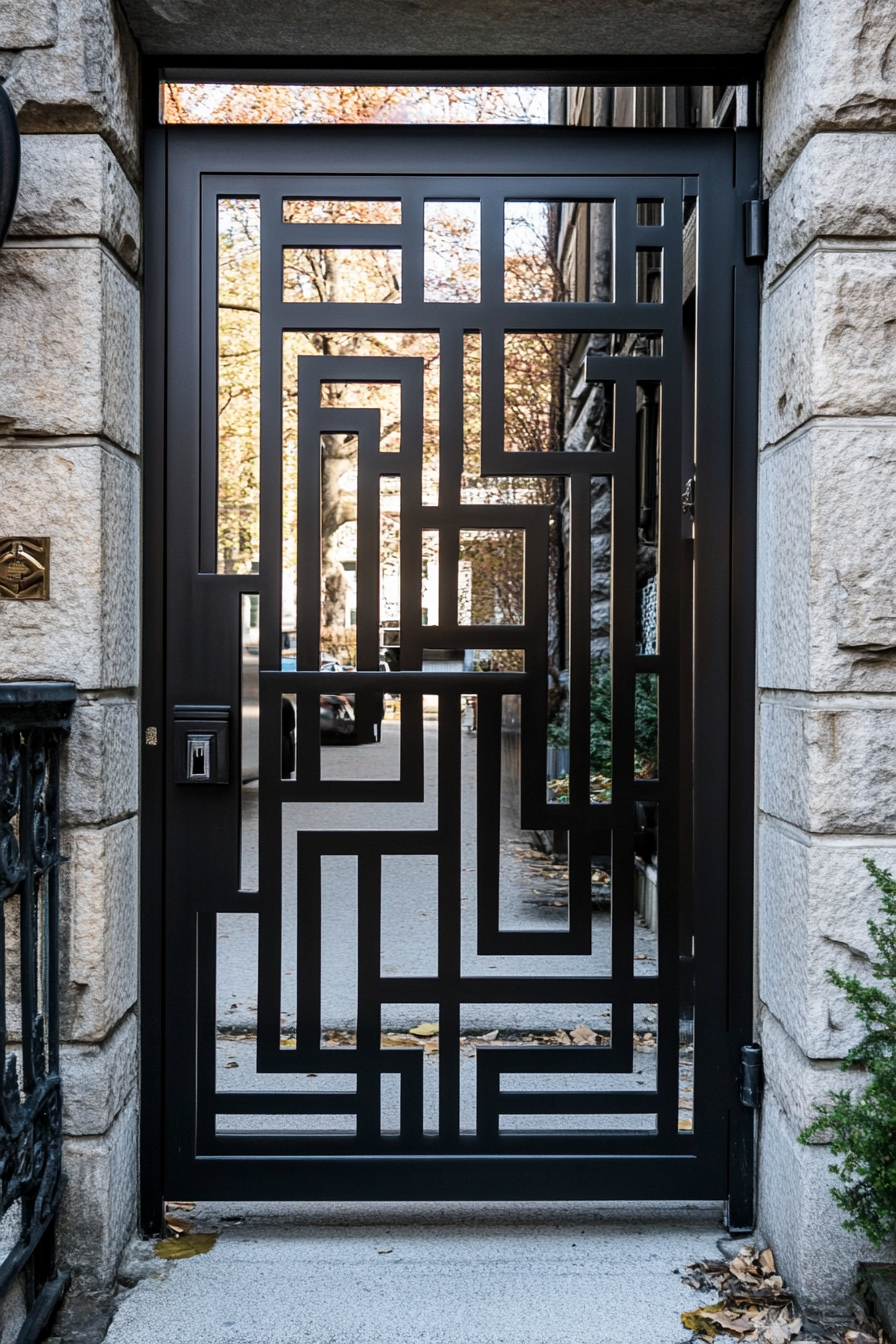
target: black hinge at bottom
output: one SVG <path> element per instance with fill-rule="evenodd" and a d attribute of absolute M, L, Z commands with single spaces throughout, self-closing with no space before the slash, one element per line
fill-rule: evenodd
<path fill-rule="evenodd" d="M 762 1052 L 760 1044 L 754 1043 L 741 1047 L 741 1073 L 740 1098 L 743 1105 L 754 1110 L 760 1106 L 763 1080 L 762 1073 Z"/>

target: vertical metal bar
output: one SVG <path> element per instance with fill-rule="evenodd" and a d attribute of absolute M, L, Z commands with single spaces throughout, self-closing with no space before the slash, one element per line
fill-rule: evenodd
<path fill-rule="evenodd" d="M 165 923 L 164 884 L 166 839 L 165 816 L 165 682 L 166 648 L 165 597 L 167 551 L 165 541 L 165 425 L 167 414 L 166 340 L 167 136 L 159 121 L 157 76 L 149 67 L 144 82 L 144 359 L 143 512 L 142 536 L 144 573 L 154 575 L 154 582 L 144 584 L 142 598 L 142 685 L 140 723 L 140 990 L 140 1227 L 147 1236 L 159 1233 L 163 1219 L 162 1153 L 164 1094 L 164 1044 L 163 1003 Z M 148 728 L 155 728 L 153 745 L 144 745 Z"/>

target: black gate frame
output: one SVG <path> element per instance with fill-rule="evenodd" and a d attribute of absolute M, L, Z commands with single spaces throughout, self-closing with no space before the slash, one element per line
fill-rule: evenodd
<path fill-rule="evenodd" d="M 708 406 L 719 383 L 728 389 L 729 415 L 719 427 L 731 450 L 718 454 L 717 473 L 700 471 L 700 531 L 714 555 L 729 559 L 697 577 L 704 618 L 695 635 L 720 622 L 728 631 L 727 647 L 713 665 L 698 657 L 702 676 L 693 689 L 721 734 L 712 749 L 726 764 L 723 780 L 715 774 L 717 801 L 706 806 L 701 865 L 726 874 L 727 920 L 720 920 L 715 943 L 704 943 L 701 955 L 722 965 L 726 996 L 716 1007 L 724 1022 L 725 1049 L 714 1063 L 713 1088 L 728 1111 L 727 1188 L 673 1190 L 659 1169 L 669 1158 L 604 1158 L 603 1199 L 726 1198 L 728 1228 L 740 1232 L 753 1227 L 755 1114 L 740 1101 L 741 1048 L 753 1038 L 753 917 L 756 498 L 759 310 L 759 269 L 744 264 L 741 203 L 759 196 L 759 132 L 753 127 L 732 131 L 577 130 L 577 134 L 624 137 L 630 167 L 635 143 L 666 151 L 669 173 L 676 173 L 674 149 L 694 136 L 735 135 L 731 259 L 731 347 L 715 354 L 716 368 L 706 369 L 696 395 Z M 163 1223 L 164 1084 L 165 796 L 170 760 L 165 747 L 168 716 L 165 694 L 167 327 L 168 239 L 167 235 L 168 129 L 159 123 L 159 77 L 204 80 L 294 82 L 637 85 L 746 84 L 757 107 L 761 57 L 603 57 L 589 64 L 555 59 L 496 69 L 485 60 L 440 61 L 357 59 L 336 70 L 327 61 L 304 60 L 300 69 L 284 60 L 177 56 L 145 59 L 145 288 L 144 523 L 143 724 L 162 728 L 157 747 L 146 732 L 142 766 L 141 960 L 141 1224 L 147 1233 L 158 1233 Z M 558 1166 L 569 1198 L 582 1198 L 575 1161 L 539 1157 L 513 1160 L 513 1176 L 489 1178 L 482 1198 L 556 1198 Z M 232 152 L 248 128 L 176 128 L 174 134 L 208 137 L 208 160 L 221 172 L 265 171 L 263 164 L 237 165 Z M 257 1176 L 242 1198 L 300 1197 L 282 1190 L 282 1161 L 255 1160 Z M 415 145 L 439 127 L 384 127 L 396 159 L 390 171 L 401 172 L 401 145 Z M 501 141 L 563 134 L 565 128 L 476 128 L 476 137 Z M 302 128 L 303 137 L 333 145 L 358 131 L 350 126 Z M 539 1175 L 546 1164 L 552 1167 L 552 1190 L 542 1194 Z M 454 1199 L 449 1160 L 439 1198 Z M 269 128 L 263 134 L 279 140 L 295 128 Z M 700 779 L 702 744 L 695 744 L 695 779 Z M 356 1196 L 346 1187 L 340 1196 L 371 1198 L 368 1187 Z M 419 1198 L 409 1182 L 407 1198 Z"/>

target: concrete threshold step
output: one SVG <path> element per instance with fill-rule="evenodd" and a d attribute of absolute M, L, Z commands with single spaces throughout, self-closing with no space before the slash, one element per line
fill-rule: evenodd
<path fill-rule="evenodd" d="M 194 1344 L 684 1344 L 690 1333 L 681 1326 L 680 1313 L 712 1300 L 679 1282 L 685 1264 L 715 1257 L 728 1246 L 720 1204 L 576 1203 L 426 1204 L 203 1204 L 177 1216 L 187 1219 L 196 1233 L 218 1234 L 209 1253 L 178 1261 L 155 1259 L 153 1242 L 133 1242 L 122 1271 L 123 1288 L 107 1338 L 109 1344 L 158 1344 L 159 1339 L 182 1339 Z"/>

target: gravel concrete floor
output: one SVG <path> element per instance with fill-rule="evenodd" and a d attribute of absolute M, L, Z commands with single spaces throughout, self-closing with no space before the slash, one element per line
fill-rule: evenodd
<path fill-rule="evenodd" d="M 581 1203 L 553 1204 L 366 1204 L 202 1205 L 189 1215 L 196 1231 L 220 1232 L 210 1253 L 174 1263 L 153 1258 L 152 1243 L 134 1242 L 122 1275 L 134 1288 L 122 1292 L 107 1338 L 110 1344 L 158 1344 L 158 1340 L 179 1339 L 194 1344 L 682 1344 L 690 1335 L 680 1324 L 680 1313 L 713 1299 L 680 1284 L 679 1273 L 687 1263 L 733 1249 L 722 1228 L 720 1205 L 618 1204 Z"/>

